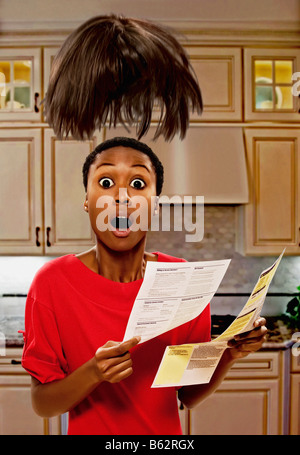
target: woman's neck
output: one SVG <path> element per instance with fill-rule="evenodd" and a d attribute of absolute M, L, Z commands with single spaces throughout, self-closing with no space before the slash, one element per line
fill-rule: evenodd
<path fill-rule="evenodd" d="M 146 264 L 146 257 L 144 246 L 144 244 L 138 245 L 132 250 L 122 252 L 110 250 L 101 244 L 97 243 L 95 251 L 95 257 L 99 274 L 111 280 L 125 283 L 137 280 L 143 278 Z"/>
<path fill-rule="evenodd" d="M 157 255 L 145 251 L 145 242 L 143 242 L 131 250 L 122 252 L 110 250 L 104 245 L 98 242 L 95 247 L 88 251 L 78 254 L 77 257 L 90 269 L 94 272 L 97 273 L 110 280 L 125 283 L 135 281 L 144 277 L 145 268 L 148 261 L 157 261 Z"/>

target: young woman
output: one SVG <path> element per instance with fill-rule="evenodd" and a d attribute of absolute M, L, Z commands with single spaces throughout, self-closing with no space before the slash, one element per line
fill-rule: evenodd
<path fill-rule="evenodd" d="M 69 411 L 69 434 L 182 434 L 178 413 L 177 396 L 188 407 L 193 407 L 215 390 L 234 361 L 260 348 L 266 331 L 264 318 L 257 320 L 252 331 L 240 339 L 233 340 L 225 351 L 212 379 L 209 384 L 182 387 L 178 391 L 173 387 L 150 389 L 166 345 L 208 341 L 210 337 L 210 312 L 209 304 L 199 317 L 164 334 L 139 345 L 139 339 L 135 338 L 122 342 L 129 315 L 143 278 L 147 261 L 184 261 L 159 252 L 145 252 L 147 230 L 154 210 L 151 201 L 160 194 L 163 180 L 163 168 L 155 154 L 144 144 L 133 139 L 116 138 L 100 144 L 87 158 L 83 168 L 86 197 L 84 205 L 96 236 L 96 246 L 89 251 L 76 255 L 68 255 L 49 261 L 36 275 L 28 295 L 25 318 L 24 348 L 22 364 L 32 377 L 32 400 L 34 409 L 40 416 L 49 417 Z M 149 222 L 146 229 L 133 229 L 135 208 L 132 202 L 139 195 L 140 213 L 147 214 Z"/>

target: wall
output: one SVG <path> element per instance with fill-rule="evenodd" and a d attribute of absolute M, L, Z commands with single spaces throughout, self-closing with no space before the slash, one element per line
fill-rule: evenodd
<path fill-rule="evenodd" d="M 64 28 L 69 26 L 74 27 L 91 17 L 97 15 L 114 13 L 172 23 L 184 22 L 197 23 L 201 29 L 220 28 L 230 25 L 229 30 L 245 26 L 256 29 L 268 30 L 277 30 L 283 27 L 298 27 L 300 16 L 300 4 L 298 0 L 207 0 L 185 0 L 183 8 L 182 0 L 126 0 L 88 0 L 84 1 L 78 0 L 71 0 L 65 3 L 58 0 L 0 0 L 0 27 L 2 31 L 11 30 L 46 30 Z"/>

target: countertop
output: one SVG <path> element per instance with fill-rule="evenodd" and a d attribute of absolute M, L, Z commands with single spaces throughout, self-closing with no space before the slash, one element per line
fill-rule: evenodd
<path fill-rule="evenodd" d="M 274 350 L 287 349 L 292 346 L 294 342 L 292 336 L 294 331 L 290 329 L 279 319 L 275 317 L 266 318 L 268 330 L 267 339 L 263 345 L 262 349 L 270 349 Z M 23 334 L 17 332 L 20 330 L 24 330 L 24 316 L 14 315 L 4 315 L 0 317 L 0 333 L 4 334 L 6 347 L 21 348 L 23 347 Z M 212 315 L 212 338 L 213 338 L 222 333 L 230 324 L 235 317 L 230 315 L 220 316 Z M 222 320 L 222 324 L 219 324 L 220 320 Z"/>

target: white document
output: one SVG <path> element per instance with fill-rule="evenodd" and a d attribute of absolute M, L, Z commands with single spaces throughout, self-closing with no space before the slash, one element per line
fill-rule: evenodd
<path fill-rule="evenodd" d="M 191 262 L 148 262 L 146 268 L 144 279 L 132 309 L 123 340 L 127 340 L 134 336 L 141 336 L 141 343 L 192 320 L 200 314 L 211 300 L 219 286 L 229 265 L 230 260 L 221 260 L 219 261 Z"/>
<path fill-rule="evenodd" d="M 152 385 L 152 387 L 162 387 L 179 386 L 208 383 L 210 380 L 227 346 L 227 342 L 236 335 L 252 330 L 254 321 L 258 318 L 261 312 L 269 286 L 280 262 L 285 250 L 284 250 L 272 266 L 261 273 L 257 282 L 248 300 L 237 317 L 227 329 L 221 335 L 210 342 L 205 343 L 170 346 L 166 348 L 160 365 Z"/>

